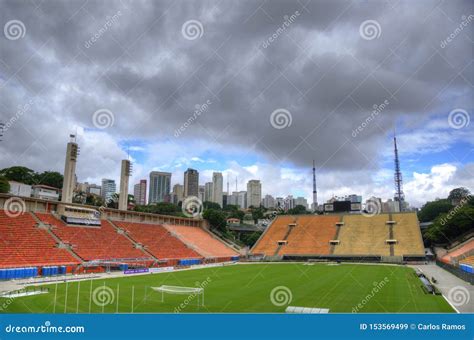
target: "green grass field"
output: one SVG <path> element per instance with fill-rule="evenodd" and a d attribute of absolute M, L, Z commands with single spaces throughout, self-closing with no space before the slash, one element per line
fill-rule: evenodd
<path fill-rule="evenodd" d="M 331 313 L 338 312 L 380 313 L 427 312 L 454 312 L 442 296 L 425 294 L 421 287 L 421 283 L 411 268 L 400 266 L 366 265 L 349 264 L 333 265 L 322 264 L 308 265 L 294 264 L 247 264 L 126 277 L 47 285 L 50 293 L 39 295 L 9 299 L 7 307 L 1 312 L 14 313 L 106 313 L 181 312 L 185 313 L 200 312 L 249 312 L 253 313 L 284 312 L 287 305 L 320 308 L 329 308 Z M 170 285 L 195 287 L 199 285 L 205 288 L 205 307 L 197 307 L 197 296 L 189 295 L 164 295 L 165 300 L 161 303 L 161 293 L 153 291 L 150 286 Z M 6 303 L 5 299 L 0 298 L 0 306 Z"/>

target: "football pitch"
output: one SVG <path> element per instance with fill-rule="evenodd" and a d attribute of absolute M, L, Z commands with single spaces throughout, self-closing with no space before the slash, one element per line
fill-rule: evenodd
<path fill-rule="evenodd" d="M 217 313 L 284 313 L 287 306 L 298 306 L 329 309 L 329 313 L 427 313 L 455 312 L 441 295 L 431 295 L 424 292 L 420 281 L 412 268 L 401 266 L 349 264 L 332 265 L 328 264 L 307 265 L 300 263 L 276 264 L 258 264 L 243 264 L 124 277 L 43 285 L 49 289 L 48 293 L 30 296 L 11 298 L 0 298 L 1 312 L 6 313 Z M 150 287 L 158 287 L 163 285 L 184 287 L 203 288 L 204 294 L 191 293 L 181 294 L 163 294 L 155 291 Z"/>

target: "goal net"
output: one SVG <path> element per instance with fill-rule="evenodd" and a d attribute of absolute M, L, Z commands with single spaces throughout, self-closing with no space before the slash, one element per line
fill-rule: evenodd
<path fill-rule="evenodd" d="M 162 300 L 160 301 L 164 302 L 164 294 L 183 295 L 188 295 L 188 299 L 192 299 L 197 297 L 198 306 L 204 306 L 204 288 L 189 287 L 175 286 L 164 285 L 157 287 L 150 287 L 157 292 L 161 292 Z"/>

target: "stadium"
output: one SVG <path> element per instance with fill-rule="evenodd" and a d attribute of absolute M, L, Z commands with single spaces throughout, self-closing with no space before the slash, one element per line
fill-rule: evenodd
<path fill-rule="evenodd" d="M 82 205 L 0 195 L 0 206 L 17 207 L 0 211 L 0 274 L 2 293 L 0 299 L 3 313 L 317 313 L 451 313 L 459 310 L 436 287 L 434 277 L 428 277 L 417 267 L 427 261 L 419 225 L 415 212 L 369 215 L 351 214 L 277 216 L 249 252 L 245 253 L 235 245 L 221 238 L 210 230 L 206 220 L 199 218 L 184 218 L 104 208 L 99 211 Z M 472 240 L 443 257 L 448 264 L 447 256 L 455 257 L 472 251 Z M 472 260 L 471 256 L 462 261 L 465 267 Z"/>

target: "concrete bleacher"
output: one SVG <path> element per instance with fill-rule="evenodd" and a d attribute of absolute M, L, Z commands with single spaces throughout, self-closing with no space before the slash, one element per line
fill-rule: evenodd
<path fill-rule="evenodd" d="M 69 226 L 49 213 L 36 213 L 36 216 L 43 222 L 52 226 L 51 232 L 58 237 L 63 242 L 70 245 L 73 251 L 82 259 L 86 261 L 101 259 L 119 259 L 142 258 L 149 258 L 149 255 L 138 249 L 124 236 L 118 233 L 116 229 L 106 220 L 101 220 L 101 225 L 96 227 L 78 226 Z"/>
<path fill-rule="evenodd" d="M 359 214 L 305 215 L 287 216 L 289 215 L 278 216 L 261 237 L 251 251 L 252 254 L 263 254 L 267 256 L 287 256 L 318 255 L 329 258 L 351 258 L 349 257 L 372 259 L 395 259 L 399 261 L 402 257 L 411 258 L 424 257 L 424 247 L 416 213 L 379 214 L 374 216 L 367 216 Z"/>
<path fill-rule="evenodd" d="M 253 254 L 257 254 L 274 255 L 278 248 L 278 241 L 283 240 L 289 229 L 289 225 L 295 221 L 295 217 L 293 216 L 281 215 L 283 216 L 277 216 L 275 219 L 262 235 L 253 248 L 252 251 Z"/>
<path fill-rule="evenodd" d="M 77 264 L 79 261 L 70 254 L 67 250 L 58 248 L 54 239 L 46 231 L 36 227 L 36 222 L 30 213 L 25 213 L 17 215 L 16 211 L 14 215 L 5 213 L 5 210 L 0 210 L 0 268 L 27 266 L 60 265 Z"/>
<path fill-rule="evenodd" d="M 445 263 L 451 264 L 455 264 L 456 262 L 460 262 L 466 258 L 474 254 L 474 238 L 471 238 L 471 239 L 457 246 L 453 249 L 449 250 L 445 255 L 441 257 L 441 261 Z"/>
<path fill-rule="evenodd" d="M 143 245 L 145 249 L 159 259 L 177 259 L 202 258 L 202 255 L 190 248 L 180 240 L 172 235 L 166 228 L 161 225 L 130 222 L 116 221 L 115 224 L 119 227 L 125 230 L 134 241 Z"/>
<path fill-rule="evenodd" d="M 389 228 L 387 224 L 388 218 L 387 214 L 373 216 L 355 215 L 345 215 L 343 219 L 344 225 L 340 227 L 339 238 L 340 243 L 334 247 L 334 255 L 375 255 L 386 256 L 390 255 L 390 247 L 386 242 L 389 237 Z"/>
<path fill-rule="evenodd" d="M 305 216 L 297 217 L 296 222 L 296 226 L 294 226 L 288 236 L 286 245 L 282 246 L 278 254 L 280 255 L 295 254 L 311 254 L 326 255 L 330 254 L 330 245 L 329 241 L 335 237 L 336 231 L 336 224 L 339 220 L 339 216 L 309 216 Z"/>
<path fill-rule="evenodd" d="M 396 222 L 393 226 L 393 237 L 397 242 L 394 246 L 394 255 L 397 256 L 417 255 L 422 256 L 425 254 L 423 241 L 416 213 L 396 213 L 392 215 L 392 219 Z"/>
<path fill-rule="evenodd" d="M 192 248 L 204 257 L 208 258 L 221 257 L 227 257 L 238 256 L 239 254 L 214 237 L 206 231 L 199 227 L 172 225 L 164 225 L 165 228 L 175 235 L 182 241 Z"/>

